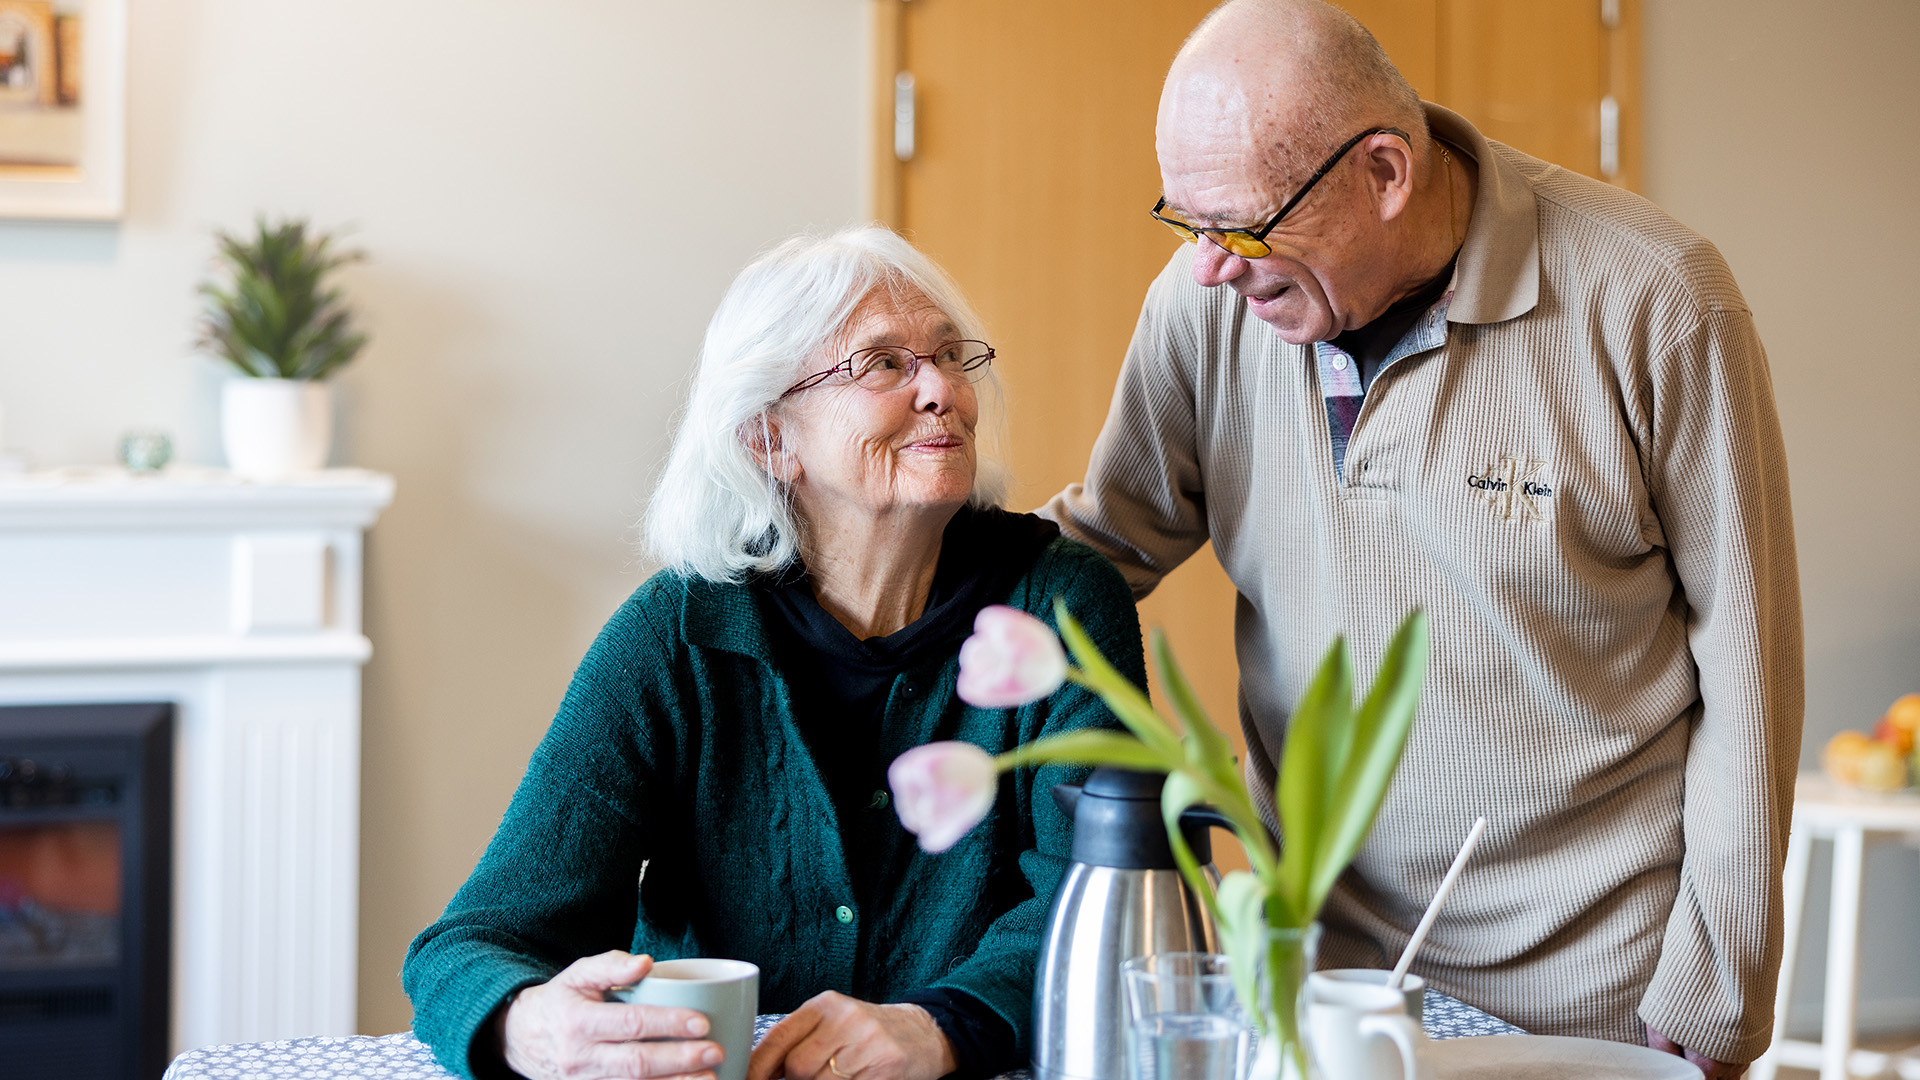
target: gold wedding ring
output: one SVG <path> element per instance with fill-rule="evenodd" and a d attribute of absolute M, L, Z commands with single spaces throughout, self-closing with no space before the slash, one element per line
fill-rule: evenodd
<path fill-rule="evenodd" d="M 834 1075 L 842 1080 L 852 1080 L 850 1075 L 841 1071 L 837 1066 L 836 1059 L 837 1055 L 830 1055 L 829 1060 L 829 1069 Z"/>

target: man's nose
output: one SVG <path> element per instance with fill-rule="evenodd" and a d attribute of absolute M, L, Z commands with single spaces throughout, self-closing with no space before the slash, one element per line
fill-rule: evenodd
<path fill-rule="evenodd" d="M 1215 287 L 1231 281 L 1245 271 L 1246 260 L 1223 249 L 1210 238 L 1203 236 L 1198 242 L 1192 269 L 1194 280 L 1204 287 Z"/>

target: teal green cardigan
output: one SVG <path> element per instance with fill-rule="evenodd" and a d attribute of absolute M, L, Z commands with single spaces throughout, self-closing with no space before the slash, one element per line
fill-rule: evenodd
<path fill-rule="evenodd" d="M 1013 1027 L 1022 1056 L 1028 1051 L 1032 987 L 1045 914 L 1070 853 L 1071 823 L 1049 796 L 1053 784 L 1079 779 L 1085 770 L 1043 766 L 1006 775 L 987 821 L 942 855 L 921 853 L 884 798 L 884 776 L 858 821 L 841 823 L 799 727 L 753 589 L 661 572 L 640 587 L 609 621 L 583 660 L 487 851 L 442 916 L 411 944 L 402 977 L 415 1010 L 414 1030 L 448 1069 L 471 1078 L 473 1036 L 512 991 L 547 980 L 574 959 L 616 948 L 667 958 L 698 955 L 746 959 L 761 966 L 760 1011 L 786 1013 L 826 989 L 881 1003 L 926 986 L 954 988 L 982 1000 Z M 976 710 L 955 698 L 958 637 L 951 652 L 896 677 L 885 708 L 883 761 L 924 742 L 960 739 L 997 753 L 1055 731 L 1116 723 L 1098 700 L 1072 684 L 1042 702 L 1011 710 Z M 1052 622 L 1052 601 L 1060 596 L 1118 670 L 1145 686 L 1140 630 L 1129 588 L 1113 565 L 1084 545 L 1057 538 L 1002 601 Z M 881 884 L 872 907 L 858 902 L 844 845 L 851 841 Z"/>

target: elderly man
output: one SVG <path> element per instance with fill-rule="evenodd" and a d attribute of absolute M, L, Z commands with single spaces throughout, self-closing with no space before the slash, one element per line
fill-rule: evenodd
<path fill-rule="evenodd" d="M 1764 354 L 1745 302 L 1716 249 L 1644 200 L 1489 141 L 1456 113 L 1420 101 L 1361 25 L 1311 0 L 1239 0 L 1220 9 L 1191 36 L 1167 78 L 1156 131 L 1164 194 L 1153 215 L 1188 241 L 1151 287 L 1086 479 L 1052 500 L 1048 515 L 1116 561 L 1141 595 L 1208 540 L 1239 591 L 1236 632 L 1249 772 L 1268 809 L 1288 713 L 1330 639 L 1346 633 L 1363 667 L 1376 663 L 1397 620 L 1415 605 L 1430 611 L 1435 642 L 1422 709 L 1379 824 L 1323 913 L 1322 965 L 1391 964 L 1476 813 L 1492 828 L 1415 966 L 1438 987 L 1534 1031 L 1644 1041 L 1730 1077 L 1767 1047 L 1781 931 L 1779 884 L 1802 713 L 1800 614 L 1785 458 Z"/>

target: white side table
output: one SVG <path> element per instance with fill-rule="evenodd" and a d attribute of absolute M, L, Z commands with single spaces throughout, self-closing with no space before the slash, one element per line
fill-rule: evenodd
<path fill-rule="evenodd" d="M 1893 1055 L 1858 1049 L 1855 1045 L 1860 922 L 1865 846 L 1869 835 L 1903 835 L 1911 843 L 1920 844 L 1920 795 L 1908 792 L 1881 795 L 1843 787 L 1815 772 L 1799 776 L 1783 883 L 1785 939 L 1775 1009 L 1774 1043 L 1751 1071 L 1752 1080 L 1772 1080 L 1780 1066 L 1820 1070 L 1821 1080 L 1843 1080 L 1857 1076 L 1897 1075 L 1907 1080 L 1920 1080 L 1920 1047 Z M 1812 844 L 1816 840 L 1829 840 L 1834 846 L 1822 1038 L 1819 1043 L 1784 1038 L 1786 1011 L 1795 971 Z"/>

